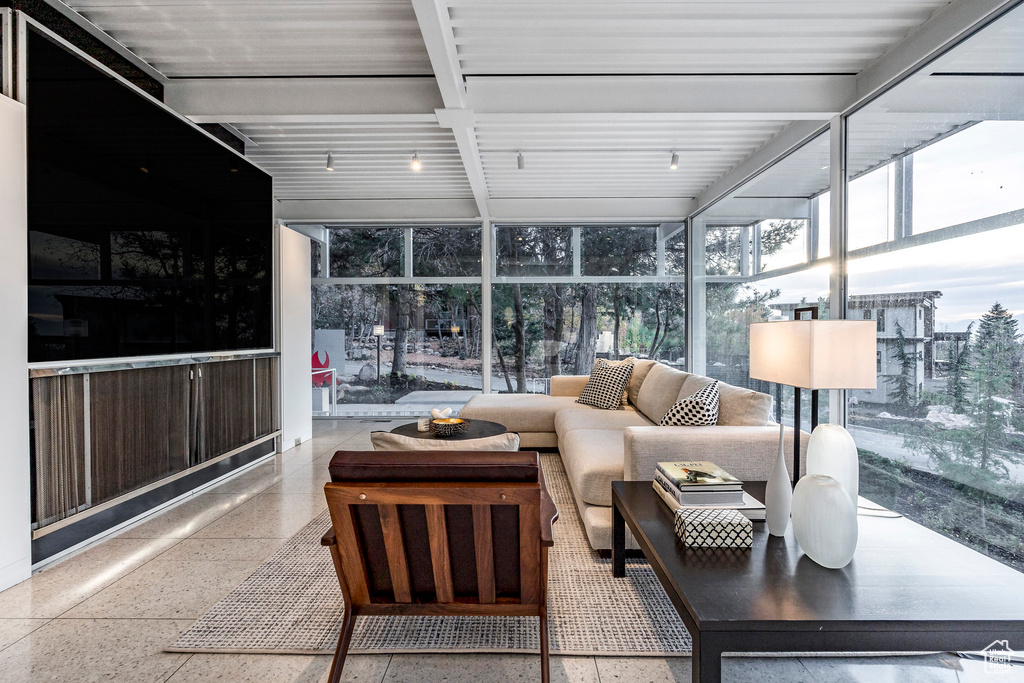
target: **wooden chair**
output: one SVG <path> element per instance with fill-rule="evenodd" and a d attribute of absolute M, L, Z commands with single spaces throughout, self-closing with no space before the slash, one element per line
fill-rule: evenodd
<path fill-rule="evenodd" d="M 333 527 L 320 542 L 330 548 L 345 602 L 343 620 L 330 678 L 333 683 L 340 680 L 357 615 L 483 615 L 539 617 L 542 681 L 549 682 L 547 603 L 548 548 L 553 545 L 551 526 L 558 513 L 548 494 L 537 452 L 441 452 L 405 451 L 379 452 L 337 451 L 330 464 L 331 482 L 324 486 Z"/>

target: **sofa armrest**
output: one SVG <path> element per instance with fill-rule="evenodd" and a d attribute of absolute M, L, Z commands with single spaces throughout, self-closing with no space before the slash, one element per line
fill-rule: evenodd
<path fill-rule="evenodd" d="M 551 377 L 550 388 L 550 395 L 555 396 L 579 396 L 585 387 L 590 375 L 581 375 L 577 376 L 567 375 L 559 375 Z"/>
<path fill-rule="evenodd" d="M 779 425 L 760 427 L 748 426 L 664 427 L 659 426 L 627 427 L 624 433 L 624 476 L 626 480 L 653 480 L 656 463 L 662 461 L 712 461 L 741 480 L 752 481 L 765 481 L 770 474 L 776 458 L 779 441 Z M 786 428 L 785 449 L 787 466 L 791 475 L 793 464 L 793 428 Z M 801 454 L 805 455 L 810 434 L 801 431 Z M 803 456 L 801 470 L 805 470 L 806 460 Z"/>

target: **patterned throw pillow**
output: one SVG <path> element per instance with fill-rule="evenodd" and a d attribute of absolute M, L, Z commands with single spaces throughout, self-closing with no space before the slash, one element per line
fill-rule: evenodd
<path fill-rule="evenodd" d="M 720 400 L 717 379 L 692 395 L 678 401 L 669 409 L 660 422 L 659 426 L 707 426 L 717 424 Z"/>
<path fill-rule="evenodd" d="M 599 358 L 595 364 L 587 384 L 576 402 L 605 409 L 615 409 L 621 406 L 621 398 L 632 374 L 633 364 L 624 362 L 613 365 Z"/>
<path fill-rule="evenodd" d="M 622 360 L 595 359 L 595 368 L 599 365 L 608 366 L 615 366 L 625 364 L 633 364 L 636 359 L 632 356 Z M 621 398 L 621 406 L 628 406 L 628 381 L 627 383 L 627 391 L 624 391 Z"/>

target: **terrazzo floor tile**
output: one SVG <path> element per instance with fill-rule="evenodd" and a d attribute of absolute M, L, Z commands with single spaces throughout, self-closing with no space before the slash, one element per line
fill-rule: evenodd
<path fill-rule="evenodd" d="M 692 660 L 688 657 L 666 658 L 617 658 L 597 657 L 597 666 L 602 683 L 620 682 L 625 683 L 654 683 L 671 682 L 690 683 L 692 674 Z M 732 683 L 814 683 L 815 679 L 797 659 L 777 658 L 726 658 L 722 662 L 723 679 Z"/>
<path fill-rule="evenodd" d="M 313 518 L 327 507 L 326 500 L 322 492 L 306 492 L 308 493 L 263 494 L 232 511 L 194 534 L 199 538 L 289 538 L 295 534 Z"/>
<path fill-rule="evenodd" d="M 188 620 L 99 619 L 95 620 L 59 619 L 52 621 L 0 652 L 0 676 L 4 681 L 21 682 L 48 681 L 131 681 L 135 683 L 158 683 L 166 680 L 190 655 L 164 652 L 162 648 L 190 624 Z"/>
<path fill-rule="evenodd" d="M 317 462 L 290 475 L 266 490 L 267 494 L 294 493 L 314 493 L 323 495 L 324 484 L 331 480 L 327 465 L 327 461 Z"/>
<path fill-rule="evenodd" d="M 252 573 L 253 562 L 211 561 L 167 561 L 153 560 L 64 614 L 68 618 L 120 618 L 195 619 Z"/>
<path fill-rule="evenodd" d="M 540 681 L 540 655 L 509 655 L 461 654 L 447 655 L 423 655 L 397 654 L 393 655 L 383 683 L 425 683 L 430 682 L 461 683 L 499 683 L 515 681 Z M 551 683 L 601 683 L 593 657 L 554 657 L 550 658 Z"/>
<path fill-rule="evenodd" d="M 252 494 L 246 493 L 233 493 L 211 490 L 202 492 L 175 505 L 159 512 L 116 534 L 118 538 L 156 539 L 169 538 L 186 538 L 236 508 L 250 501 Z"/>
<path fill-rule="evenodd" d="M 306 656 L 262 655 L 210 655 L 196 654 L 183 664 L 169 679 L 169 683 L 203 683 L 215 681 L 237 683 L 318 683 L 329 669 L 331 658 L 327 656 L 310 657 Z"/>
<path fill-rule="evenodd" d="M 40 571 L 27 580 L 0 593 L 0 614 L 5 618 L 50 618 L 59 616 L 145 564 L 178 542 L 177 538 L 151 539 L 135 539 L 109 538 L 85 551 Z"/>
<path fill-rule="evenodd" d="M 6 648 L 37 629 L 48 623 L 49 619 L 10 619 L 4 618 L 0 620 L 0 650 Z"/>
<path fill-rule="evenodd" d="M 248 562 L 255 568 L 264 561 L 284 543 L 286 539 L 274 538 L 235 539 L 205 538 L 190 538 L 183 540 L 159 556 L 161 562 L 175 561 L 179 562 L 196 561 L 227 561 Z"/>

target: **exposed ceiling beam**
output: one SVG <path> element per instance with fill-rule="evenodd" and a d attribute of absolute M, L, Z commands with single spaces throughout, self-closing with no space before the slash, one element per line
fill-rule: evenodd
<path fill-rule="evenodd" d="M 930 18 L 860 72 L 856 78 L 856 102 L 865 101 L 922 67 L 943 51 L 958 44 L 963 38 L 1019 4 L 1019 0 L 955 0 L 934 13 Z"/>
<path fill-rule="evenodd" d="M 435 0 L 412 0 L 412 4 L 445 107 L 450 108 L 464 108 L 466 89 L 457 51 L 454 34 L 446 4 Z"/>
<path fill-rule="evenodd" d="M 511 198 L 505 199 L 491 198 L 491 221 L 530 222 L 595 222 L 618 221 L 646 221 L 657 222 L 678 221 L 691 213 L 694 201 L 689 198 L 626 198 L 603 197 L 599 198 Z"/>
<path fill-rule="evenodd" d="M 437 121 L 442 128 L 451 129 L 456 141 L 462 162 L 481 217 L 489 217 L 488 190 L 476 137 L 474 112 L 466 107 L 466 88 L 458 56 L 453 29 L 445 2 L 438 0 L 412 0 L 417 19 L 444 104 L 436 110 Z"/>
<path fill-rule="evenodd" d="M 483 119 L 483 115 L 540 114 L 583 114 L 608 116 L 610 120 L 652 117 L 660 120 L 694 119 L 818 120 L 827 119 L 844 109 L 855 96 L 855 76 L 734 76 L 719 76 L 550 76 L 472 77 L 467 79 L 467 104 Z"/>
<path fill-rule="evenodd" d="M 288 78 L 171 79 L 165 86 L 165 101 L 173 109 L 199 123 L 281 123 L 292 122 L 333 123 L 392 122 L 397 123 L 436 122 L 433 110 L 444 105 L 434 78 L 404 77 L 388 78 Z"/>
<path fill-rule="evenodd" d="M 701 210 L 730 193 L 748 180 L 754 177 L 773 164 L 782 156 L 810 139 L 828 126 L 828 121 L 798 121 L 788 126 L 739 164 L 726 173 L 696 197 L 694 204 L 694 212 Z"/>
<path fill-rule="evenodd" d="M 489 196 L 475 131 L 475 119 L 474 114 L 471 110 L 461 109 L 437 109 L 436 114 L 438 124 L 443 128 L 451 129 L 456 141 L 460 155 L 481 217 L 490 217 L 490 211 L 488 202 Z"/>
<path fill-rule="evenodd" d="M 803 198 L 781 197 L 760 197 L 754 198 L 736 197 L 721 203 L 709 209 L 701 215 L 702 219 L 714 218 L 718 221 L 735 221 L 738 225 L 766 219 L 806 219 L 810 217 L 810 200 Z"/>
<path fill-rule="evenodd" d="M 275 203 L 275 217 L 283 223 L 298 222 L 332 223 L 347 222 L 413 221 L 426 223 L 479 219 L 473 199 L 385 199 L 381 200 L 280 200 Z"/>

